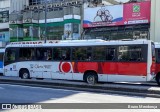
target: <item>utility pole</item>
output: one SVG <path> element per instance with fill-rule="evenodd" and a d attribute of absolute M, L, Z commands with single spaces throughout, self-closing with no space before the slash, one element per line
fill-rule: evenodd
<path fill-rule="evenodd" d="M 44 39 L 44 43 L 46 43 L 47 37 L 47 0 L 45 0 L 45 32 Z"/>

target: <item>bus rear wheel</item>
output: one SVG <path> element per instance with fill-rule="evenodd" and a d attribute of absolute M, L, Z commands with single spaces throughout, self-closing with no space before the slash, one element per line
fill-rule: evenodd
<path fill-rule="evenodd" d="M 160 86 L 160 74 L 157 74 L 156 79 L 156 83 L 157 81 L 158 86 Z"/>
<path fill-rule="evenodd" d="M 98 80 L 97 75 L 98 74 L 96 74 L 93 72 L 88 72 L 86 75 L 85 81 L 89 84 L 93 85 L 97 83 Z"/>
<path fill-rule="evenodd" d="M 29 71 L 26 69 L 22 69 L 20 72 L 20 77 L 23 79 L 29 79 L 30 77 Z"/>

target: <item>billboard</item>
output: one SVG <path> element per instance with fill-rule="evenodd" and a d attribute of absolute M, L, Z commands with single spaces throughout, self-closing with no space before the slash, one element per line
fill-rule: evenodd
<path fill-rule="evenodd" d="M 84 14 L 83 27 L 85 28 L 90 27 L 107 26 L 114 26 L 123 25 L 132 24 L 149 23 L 150 21 L 150 9 L 151 3 L 150 1 L 146 1 L 144 2 L 130 3 L 119 5 L 107 6 L 92 8 L 88 8 L 84 9 Z"/>
<path fill-rule="evenodd" d="M 151 6 L 150 2 L 138 2 L 140 3 L 136 3 L 126 4 L 124 6 L 124 17 L 123 15 L 124 19 L 124 24 L 134 24 L 145 23 L 149 23 L 150 21 L 150 14 Z"/>

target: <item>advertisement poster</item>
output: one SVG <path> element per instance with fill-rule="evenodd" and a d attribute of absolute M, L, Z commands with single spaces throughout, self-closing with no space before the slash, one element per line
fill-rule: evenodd
<path fill-rule="evenodd" d="M 150 21 L 150 14 L 151 6 L 150 2 L 138 2 L 140 3 L 136 3 L 126 4 L 124 6 L 124 17 L 123 15 L 124 19 L 124 24 L 136 24 L 145 23 L 149 23 Z"/>
<path fill-rule="evenodd" d="M 72 37 L 72 23 L 68 23 L 64 25 L 64 39 L 71 39 Z"/>
<path fill-rule="evenodd" d="M 115 5 L 113 6 L 107 6 L 92 8 L 88 8 L 84 10 L 84 20 L 83 27 L 90 27 L 105 26 L 117 25 L 121 25 L 123 23 L 121 23 L 123 19 L 123 5 Z"/>
<path fill-rule="evenodd" d="M 150 21 L 150 11 L 151 3 L 150 1 L 147 1 L 143 2 L 131 3 L 119 5 L 107 6 L 92 8 L 88 8 L 84 9 L 84 16 L 83 27 L 86 28 L 90 27 L 107 26 L 112 26 L 125 25 L 132 24 L 149 23 Z"/>

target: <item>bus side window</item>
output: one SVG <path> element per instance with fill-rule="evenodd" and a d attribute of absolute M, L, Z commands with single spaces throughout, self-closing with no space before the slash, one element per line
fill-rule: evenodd
<path fill-rule="evenodd" d="M 39 60 L 52 60 L 52 49 L 50 48 L 37 48 L 36 51 L 36 59 Z"/>
<path fill-rule="evenodd" d="M 86 47 L 74 47 L 76 48 L 72 48 L 72 59 L 76 61 L 84 61 L 86 58 Z"/>
<path fill-rule="evenodd" d="M 93 60 L 100 61 L 104 61 L 105 59 L 105 51 L 106 47 L 102 46 L 95 46 L 97 47 L 93 47 Z M 91 50 L 90 49 L 90 51 L 91 51 Z"/>
<path fill-rule="evenodd" d="M 36 59 L 38 60 L 42 60 L 43 59 L 43 55 L 44 55 L 42 51 L 42 49 L 37 48 L 36 51 Z"/>
<path fill-rule="evenodd" d="M 70 60 L 70 48 L 63 48 L 61 52 L 61 59 L 64 60 Z"/>
<path fill-rule="evenodd" d="M 54 60 L 57 61 L 55 60 L 60 60 L 60 48 L 53 48 L 53 54 L 52 52 L 53 57 L 53 61 Z"/>
<path fill-rule="evenodd" d="M 115 53 L 115 48 L 107 48 L 106 51 L 106 60 L 110 61 L 114 61 L 116 58 L 116 54 L 115 56 L 116 51 Z"/>
<path fill-rule="evenodd" d="M 92 59 L 92 47 L 87 47 L 86 52 L 86 61 L 91 61 Z"/>
<path fill-rule="evenodd" d="M 121 61 L 135 61 L 133 62 L 138 61 L 136 62 L 141 61 L 143 60 L 142 55 L 142 50 L 141 46 L 119 46 L 118 60 Z"/>
<path fill-rule="evenodd" d="M 121 61 L 129 61 L 128 48 L 128 46 L 119 46 L 118 53 L 118 60 Z"/>
<path fill-rule="evenodd" d="M 70 60 L 70 56 L 71 50 L 72 49 L 64 47 L 61 47 L 57 48 L 53 48 L 53 60 L 57 61 L 64 60 Z"/>
<path fill-rule="evenodd" d="M 34 48 L 20 48 L 19 53 L 19 60 L 33 60 L 35 55 L 34 50 Z"/>

